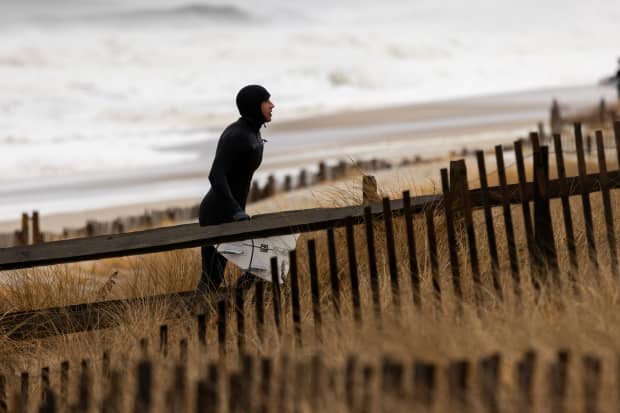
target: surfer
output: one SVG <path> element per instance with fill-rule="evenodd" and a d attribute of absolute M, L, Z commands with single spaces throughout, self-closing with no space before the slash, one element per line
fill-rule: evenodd
<path fill-rule="evenodd" d="M 242 88 L 236 96 L 236 104 L 241 117 L 222 132 L 218 142 L 215 157 L 209 175 L 211 187 L 201 202 L 199 212 L 199 225 L 205 226 L 237 221 L 249 220 L 250 216 L 244 211 L 254 171 L 261 165 L 265 140 L 261 138 L 260 128 L 266 123 L 271 121 L 274 105 L 270 99 L 270 94 L 264 87 L 257 85 L 250 85 Z M 213 246 L 203 246 L 201 250 L 202 262 L 202 271 L 197 290 L 203 292 L 215 291 L 224 280 L 224 271 L 227 261 Z M 240 286 L 252 283 L 254 277 L 245 273 L 236 283 Z"/>

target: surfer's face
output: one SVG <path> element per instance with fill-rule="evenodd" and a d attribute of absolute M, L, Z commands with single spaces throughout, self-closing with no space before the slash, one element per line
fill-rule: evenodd
<path fill-rule="evenodd" d="M 267 100 L 262 102 L 261 105 L 261 111 L 263 116 L 265 120 L 265 122 L 270 122 L 272 118 L 272 111 L 275 106 L 271 101 L 270 99 Z"/>

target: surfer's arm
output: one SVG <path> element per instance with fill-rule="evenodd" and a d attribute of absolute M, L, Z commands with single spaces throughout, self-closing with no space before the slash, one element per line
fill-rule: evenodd
<path fill-rule="evenodd" d="M 235 157 L 233 145 L 227 140 L 223 140 L 218 146 L 209 176 L 209 180 L 212 188 L 225 197 L 232 208 L 230 212 L 231 216 L 243 211 L 233 195 L 228 180 L 227 175 L 234 162 Z"/>

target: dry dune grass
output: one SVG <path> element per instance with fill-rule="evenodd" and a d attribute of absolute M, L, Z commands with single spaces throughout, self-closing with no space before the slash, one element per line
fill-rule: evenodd
<path fill-rule="evenodd" d="M 521 298 L 517 299 L 513 292 L 501 207 L 493 210 L 501 267 L 501 278 L 504 300 L 497 299 L 491 283 L 490 261 L 482 211 L 475 211 L 474 218 L 483 284 L 483 306 L 476 306 L 465 231 L 458 231 L 459 259 L 464 298 L 460 303 L 453 293 L 445 224 L 442 211 L 434 211 L 442 295 L 439 303 L 433 294 L 424 216 L 417 216 L 414 221 L 421 280 L 422 304 L 420 309 L 413 307 L 404 222 L 402 217 L 394 219 L 402 305 L 399 311 L 392 305 L 383 223 L 375 222 L 374 228 L 381 301 L 381 322 L 374 317 L 364 226 L 355 228 L 363 323 L 359 329 L 354 322 L 344 228 L 335 230 L 341 288 L 341 318 L 335 318 L 330 292 L 328 257 L 325 232 L 303 234 L 298 243 L 298 253 L 304 348 L 295 348 L 291 318 L 291 296 L 287 285 L 284 291 L 284 335 L 279 339 L 273 333 L 269 292 L 266 299 L 267 339 L 260 344 L 254 329 L 253 292 L 246 297 L 246 347 L 250 352 L 277 356 L 288 354 L 298 357 L 320 350 L 328 366 L 341 366 L 349 354 L 356 354 L 364 362 L 377 362 L 386 352 L 406 362 L 414 358 L 432 361 L 442 366 L 449 360 L 465 358 L 471 360 L 500 351 L 506 366 L 501 378 L 501 387 L 507 407 L 515 393 L 511 368 L 526 349 L 535 348 L 544 362 L 554 359 L 557 349 L 564 348 L 575 354 L 595 353 L 605 362 L 601 390 L 602 410 L 606 411 L 615 405 L 616 356 L 620 347 L 620 288 L 611 274 L 601 195 L 591 194 L 599 266 L 597 270 L 588 260 L 580 197 L 571 197 L 571 203 L 580 267 L 576 275 L 579 295 L 575 295 L 566 275 L 570 268 L 559 199 L 551 202 L 562 284 L 559 288 L 549 284 L 543 287 L 547 294 L 539 294 L 532 288 L 521 208 L 514 205 L 512 212 L 520 260 Z M 153 255 L 8 273 L 0 289 L 0 299 L 6 311 L 187 290 L 195 285 L 200 266 L 198 250 L 187 250 Z M 124 370 L 142 356 L 138 341 L 148 336 L 154 358 L 159 323 L 164 322 L 169 302 L 122 310 L 116 315 L 124 321 L 121 327 L 110 330 L 63 336 L 32 342 L 2 342 L 0 354 L 5 373 L 15 380 L 20 371 L 38 372 L 42 366 L 58 366 L 63 359 L 71 360 L 77 375 L 79 359 L 90 359 L 96 376 L 99 372 L 102 352 L 111 351 L 113 367 Z M 305 207 L 352 205 L 361 202 L 361 187 L 350 181 L 325 186 L 302 194 L 288 194 L 253 206 L 253 213 Z M 202 352 L 196 341 L 194 320 L 188 317 L 170 325 L 171 354 L 177 357 L 179 339 L 189 337 L 189 380 L 204 377 L 208 362 L 218 360 L 215 316 L 209 319 L 207 353 Z M 415 194 L 432 193 L 438 185 L 430 181 L 416 183 L 410 170 L 402 169 L 376 174 L 382 194 L 397 197 L 405 187 Z M 316 239 L 323 315 L 322 340 L 317 341 L 313 323 L 307 245 L 309 239 Z M 581 398 L 579 364 L 574 362 L 570 368 L 569 411 L 577 411 Z M 161 361 L 154 380 L 158 385 L 168 387 L 171 379 L 167 369 L 174 363 L 170 358 Z M 344 411 L 341 385 L 328 390 L 325 397 L 332 401 L 330 411 Z M 237 363 L 235 330 L 232 321 L 229 325 L 227 363 L 231 366 Z M 471 188 L 476 187 L 475 164 L 468 162 Z M 567 175 L 576 175 L 576 162 L 569 157 L 567 161 Z M 616 216 L 620 207 L 620 196 L 613 191 L 612 202 Z M 539 407 L 545 404 L 545 392 L 541 390 L 535 392 Z M 494 185 L 492 162 L 487 160 L 490 185 Z M 537 371 L 536 381 L 541 387 L 545 380 L 544 371 Z M 516 173 L 513 166 L 508 170 L 509 182 L 516 182 Z M 102 386 L 94 388 L 94 397 L 101 399 Z M 589 172 L 597 171 L 596 163 L 589 161 Z M 615 221 L 615 234 L 620 234 L 620 221 Z M 450 411 L 449 406 L 440 405 L 436 411 Z M 161 406 L 163 396 L 159 392 L 155 402 Z M 615 162 L 609 162 L 609 169 L 616 168 Z"/>

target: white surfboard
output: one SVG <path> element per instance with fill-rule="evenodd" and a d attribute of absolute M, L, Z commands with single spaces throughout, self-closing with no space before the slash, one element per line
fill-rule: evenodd
<path fill-rule="evenodd" d="M 216 247 L 218 252 L 223 255 L 226 259 L 238 266 L 243 271 L 248 272 L 262 279 L 270 282 L 272 281 L 271 268 L 271 258 L 275 256 L 278 262 L 278 271 L 280 285 L 284 282 L 289 271 L 290 264 L 289 259 L 289 252 L 295 249 L 299 234 L 288 235 L 254 239 L 244 241 L 220 244 Z"/>

